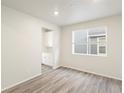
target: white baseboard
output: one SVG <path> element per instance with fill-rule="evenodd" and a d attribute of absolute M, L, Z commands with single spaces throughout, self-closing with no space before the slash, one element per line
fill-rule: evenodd
<path fill-rule="evenodd" d="M 54 66 L 53 69 L 56 69 L 60 67 L 61 66 Z"/>
<path fill-rule="evenodd" d="M 42 74 L 41 73 L 36 75 L 35 75 L 32 77 L 30 77 L 26 79 L 16 83 L 9 86 L 3 89 L 0 90 L 4 91 L 15 86 L 25 82 L 38 76 Z"/>
<path fill-rule="evenodd" d="M 101 74 L 94 72 L 86 70 L 82 70 L 71 66 L 67 66 L 63 65 L 60 67 L 65 67 L 77 70 L 89 73 L 101 76 L 108 78 L 110 78 L 122 81 L 122 79 L 112 76 L 108 76 L 108 75 Z"/>

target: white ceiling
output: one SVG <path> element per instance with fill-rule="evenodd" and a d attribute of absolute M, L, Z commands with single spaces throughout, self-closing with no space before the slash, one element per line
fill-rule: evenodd
<path fill-rule="evenodd" d="M 76 23 L 80 22 L 87 21 L 99 18 L 101 18 L 114 15 L 121 14 L 121 5 L 122 1 L 120 0 L 2 0 L 2 4 L 15 9 L 31 15 L 46 21 L 48 21 L 55 24 L 62 26 Z M 56 10 L 59 11 L 59 15 L 57 16 L 54 15 L 54 11 Z"/>

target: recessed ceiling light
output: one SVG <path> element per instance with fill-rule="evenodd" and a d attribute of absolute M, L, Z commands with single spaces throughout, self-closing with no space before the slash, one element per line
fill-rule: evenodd
<path fill-rule="evenodd" d="M 54 15 L 58 15 L 59 13 L 60 12 L 56 11 L 55 10 Z"/>

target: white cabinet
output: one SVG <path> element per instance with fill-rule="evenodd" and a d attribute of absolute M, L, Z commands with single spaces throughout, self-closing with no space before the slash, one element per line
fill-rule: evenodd
<path fill-rule="evenodd" d="M 53 66 L 53 57 L 51 53 L 42 53 L 42 63 L 46 65 Z"/>
<path fill-rule="evenodd" d="M 50 31 L 45 33 L 47 34 L 44 36 L 46 36 L 45 41 L 46 45 L 45 43 L 46 47 L 53 47 L 53 33 L 54 32 Z"/>

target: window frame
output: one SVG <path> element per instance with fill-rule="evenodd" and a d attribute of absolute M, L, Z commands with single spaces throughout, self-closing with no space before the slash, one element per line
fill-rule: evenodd
<path fill-rule="evenodd" d="M 107 52 L 107 45 L 108 47 L 107 43 L 108 39 L 107 41 L 108 35 L 107 33 L 108 29 L 106 26 L 100 26 L 102 27 L 97 27 L 82 29 L 80 29 L 72 31 L 72 54 L 75 55 L 81 55 L 88 56 L 86 55 L 91 56 L 101 56 L 106 57 L 108 53 L 107 54 L 108 50 Z M 105 53 L 104 54 L 100 53 L 99 52 L 99 48 L 100 44 L 98 43 L 96 43 L 97 47 L 97 51 L 98 53 L 97 54 L 93 54 L 89 53 L 89 49 L 88 51 L 89 47 L 88 49 L 89 45 L 89 40 L 88 42 L 89 38 L 89 34 L 88 34 L 90 30 L 95 29 L 97 29 L 100 28 L 104 29 L 105 33 L 106 34 L 102 34 L 100 35 L 105 35 L 105 45 L 106 49 L 105 47 Z M 87 33 L 87 44 L 86 42 L 87 48 L 87 52 L 85 53 L 75 53 L 74 50 L 75 47 L 73 46 L 75 45 L 74 42 L 74 32 L 76 32 L 77 31 L 86 31 Z M 90 34 L 90 36 L 91 36 L 91 35 Z M 95 36 L 95 35 L 94 34 L 94 36 Z M 97 37 L 97 39 L 98 39 L 98 38 Z M 82 45 L 83 45 L 83 44 L 82 43 Z"/>

